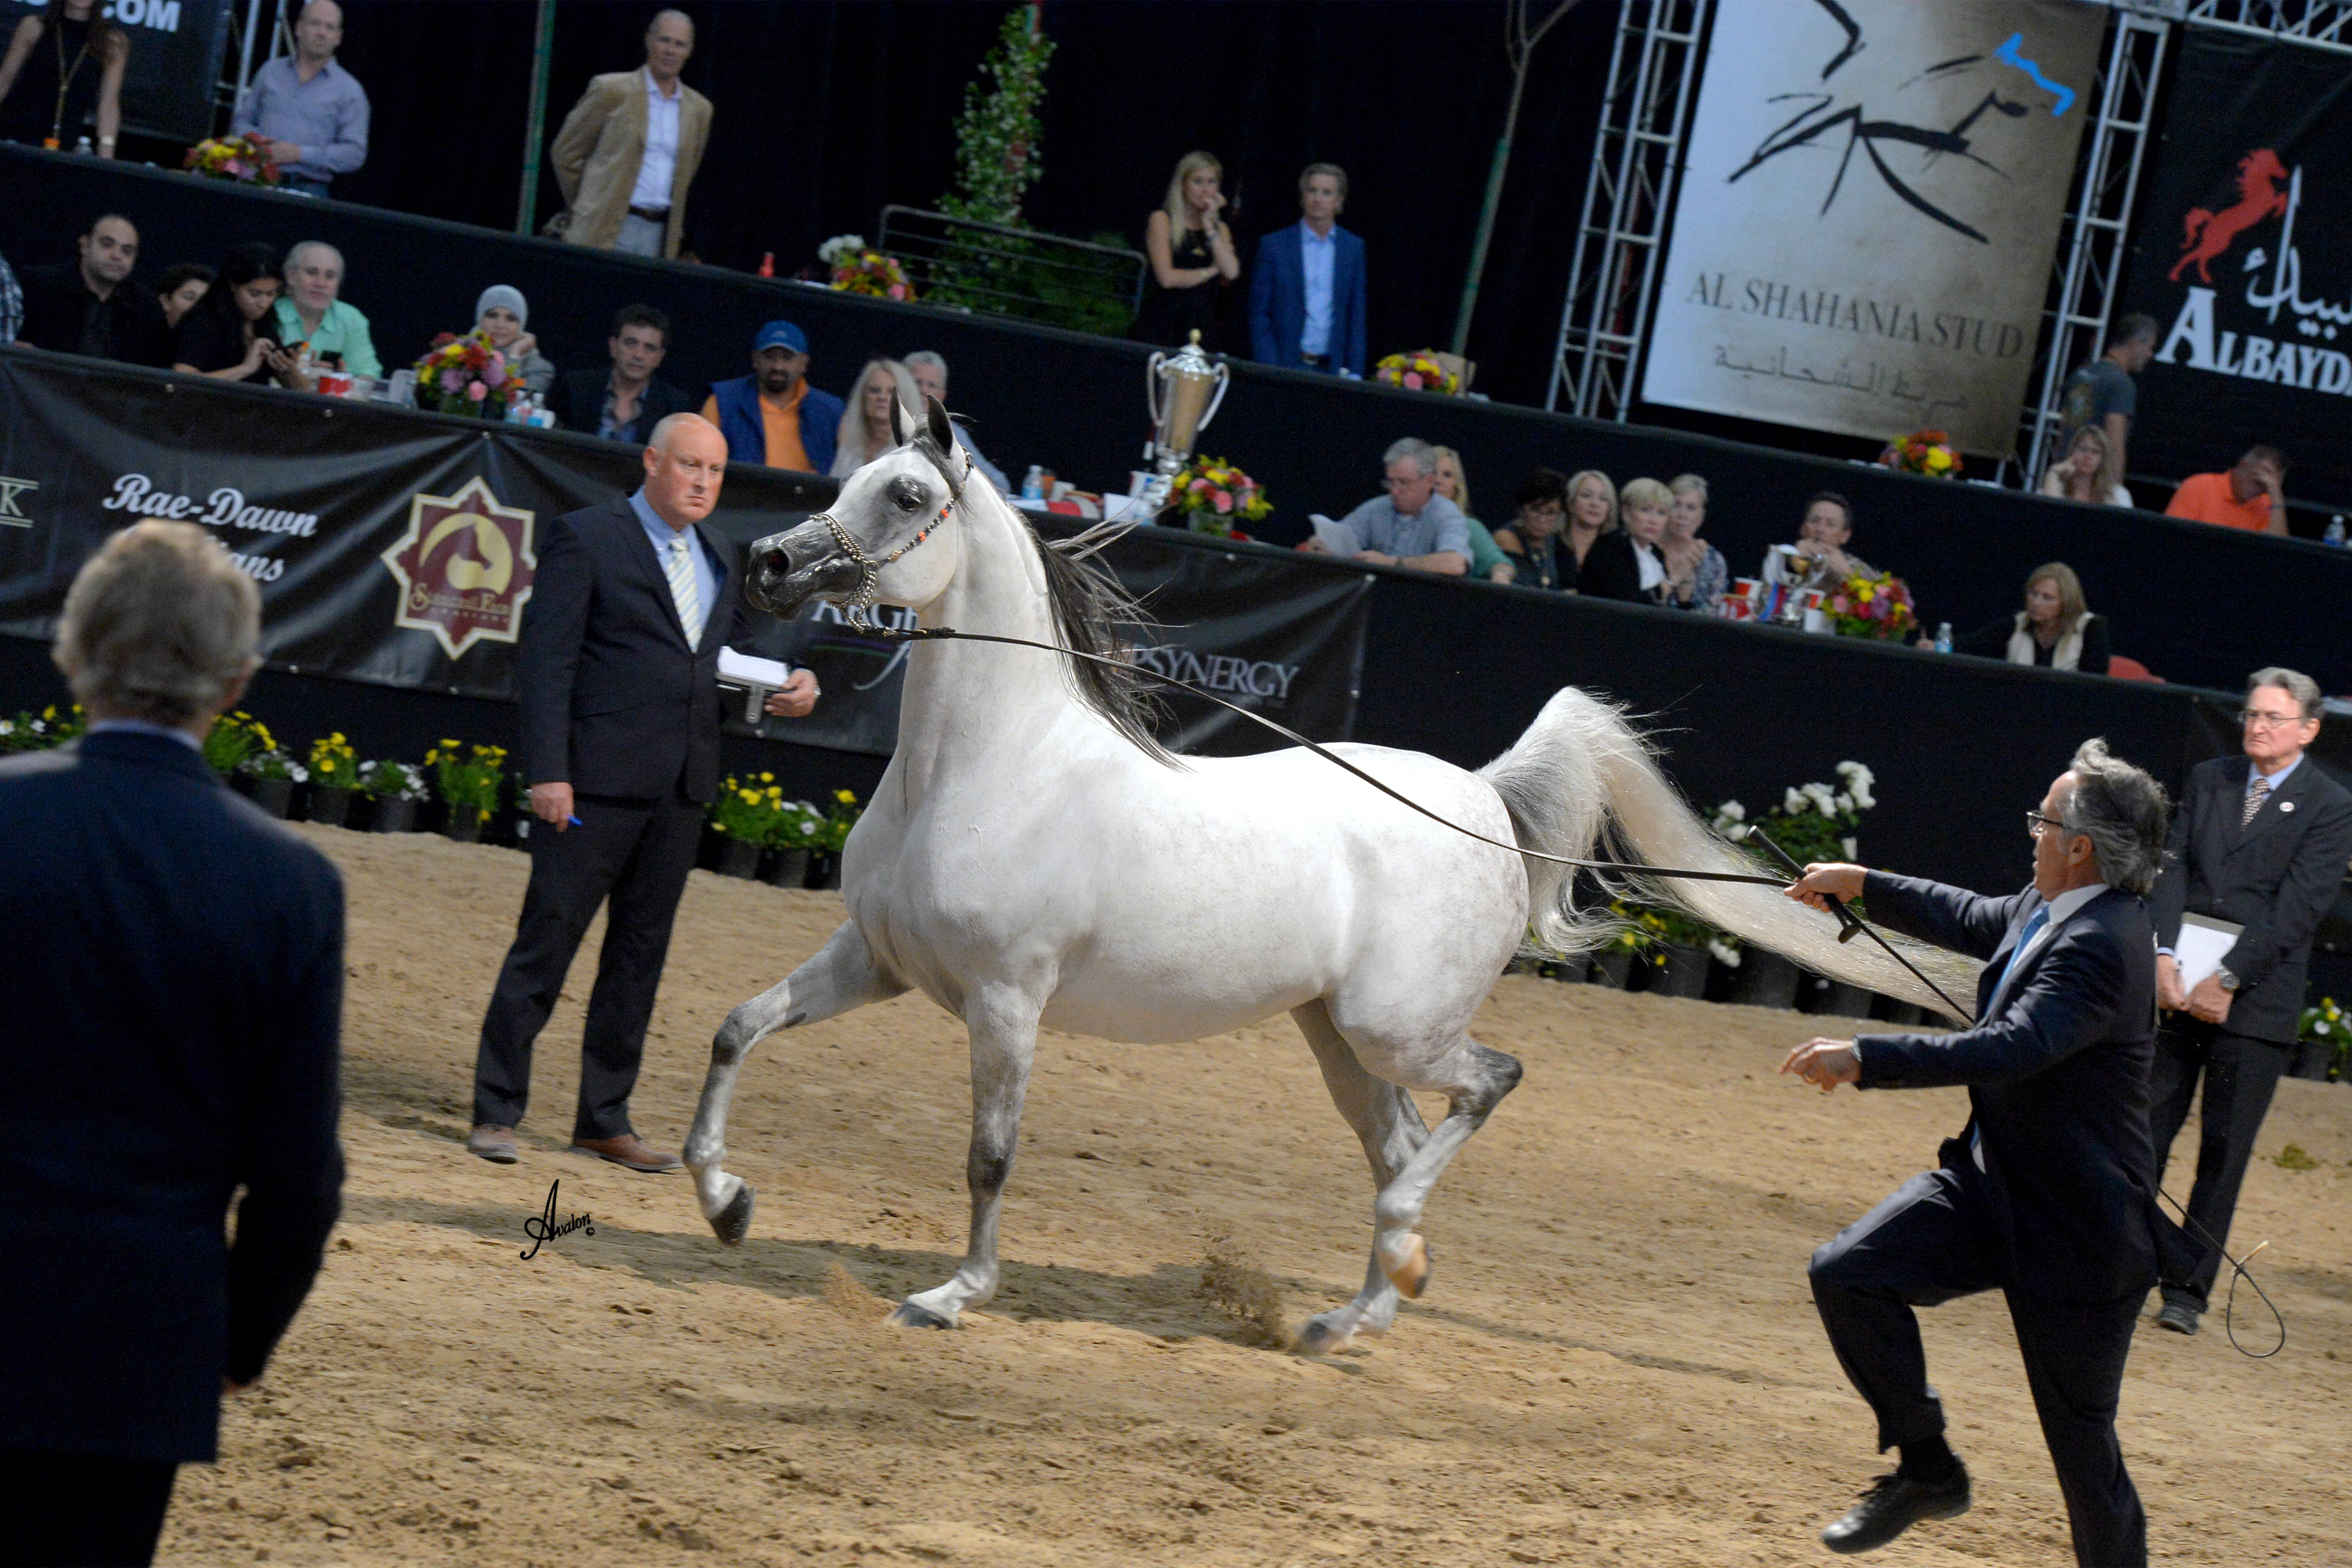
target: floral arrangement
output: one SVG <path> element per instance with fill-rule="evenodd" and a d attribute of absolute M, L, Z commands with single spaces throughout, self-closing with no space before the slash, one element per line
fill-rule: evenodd
<path fill-rule="evenodd" d="M 1916 606 L 1906 584 L 1890 574 L 1874 577 L 1851 576 L 1834 587 L 1822 600 L 1821 609 L 1830 617 L 1837 635 L 1879 640 L 1903 638 L 1918 626 Z"/>
<path fill-rule="evenodd" d="M 1902 471 L 1945 479 L 1957 478 L 1963 468 L 1962 459 L 1951 444 L 1946 431 L 1925 427 L 1906 437 L 1896 438 L 1886 445 L 1877 458 L 1877 464 Z"/>
<path fill-rule="evenodd" d="M 841 789 L 835 793 L 835 804 L 814 832 L 811 848 L 839 855 L 863 810 L 852 790 Z"/>
<path fill-rule="evenodd" d="M 1461 389 L 1460 378 L 1435 358 L 1433 351 L 1392 353 L 1380 360 L 1374 367 L 1375 379 L 1389 385 L 1450 395 L 1459 393 Z"/>
<path fill-rule="evenodd" d="M 833 237 L 819 247 L 818 256 L 830 268 L 830 287 L 835 290 L 904 301 L 918 299 L 917 293 L 898 259 L 866 246 L 862 236 L 845 234 Z"/>
<path fill-rule="evenodd" d="M 1853 860 L 1858 853 L 1856 837 L 1861 812 L 1874 808 L 1874 774 L 1865 764 L 1845 760 L 1834 767 L 1841 787 L 1815 782 L 1787 789 L 1782 801 L 1751 823 L 1747 808 L 1735 799 L 1717 806 L 1711 824 L 1717 832 L 1731 838 L 1760 834 L 1787 852 L 1799 864 Z M 1777 858 L 1758 854 L 1772 869 L 1784 870 Z"/>
<path fill-rule="evenodd" d="M 447 414 L 468 415 L 494 420 L 503 418 L 508 403 L 526 390 L 522 375 L 488 340 L 486 333 L 478 331 L 463 335 L 438 333 L 427 353 L 415 363 L 418 405 Z"/>
<path fill-rule="evenodd" d="M 283 749 L 275 746 L 250 752 L 238 765 L 238 771 L 253 779 L 287 780 L 296 783 L 306 782 L 310 776 L 309 771 Z"/>
<path fill-rule="evenodd" d="M 1192 531 L 1231 536 L 1236 521 L 1256 522 L 1270 515 L 1274 509 L 1255 479 L 1224 459 L 1197 457 L 1172 479 L 1167 509 L 1180 513 Z"/>
<path fill-rule="evenodd" d="M 217 716 L 201 748 L 205 761 L 215 772 L 225 775 L 238 772 L 255 753 L 275 750 L 277 745 L 267 726 L 241 710 Z"/>
<path fill-rule="evenodd" d="M 820 847 L 827 833 L 827 816 L 813 804 L 805 801 L 784 802 L 768 844 L 772 847 L 788 850 L 810 850 Z"/>
<path fill-rule="evenodd" d="M 1633 952 L 1637 957 L 1662 968 L 1666 963 L 1665 947 L 1706 947 L 1719 953 L 1721 934 L 1706 923 L 1673 908 L 1629 904 L 1622 900 L 1612 900 L 1612 910 L 1621 923 L 1610 947 Z M 1737 963 L 1736 951 L 1729 962 Z"/>
<path fill-rule="evenodd" d="M 713 831 L 743 843 L 761 845 L 772 842 L 784 810 L 780 786 L 774 785 L 772 773 L 763 773 L 750 784 L 730 774 L 708 810 Z"/>
<path fill-rule="evenodd" d="M 2339 1081 L 2352 1074 L 2352 1024 L 2332 997 L 2323 997 L 2318 1005 L 2302 1009 L 2297 1036 L 2303 1041 L 2327 1045 L 2330 1052 L 2329 1080 Z"/>
<path fill-rule="evenodd" d="M 452 816 L 469 807 L 478 813 L 478 820 L 487 821 L 496 808 L 501 793 L 505 748 L 475 743 L 468 751 L 461 750 L 459 742 L 446 740 L 425 753 L 425 763 L 436 772 L 436 787 L 441 798 L 451 806 Z"/>
<path fill-rule="evenodd" d="M 422 770 L 413 765 L 388 759 L 362 764 L 357 774 L 357 786 L 362 794 L 375 800 L 420 801 L 426 797 L 427 788 Z"/>
<path fill-rule="evenodd" d="M 280 184 L 280 172 L 276 164 L 247 135 L 201 141 L 189 149 L 184 160 L 184 168 L 204 177 L 273 187 Z"/>
<path fill-rule="evenodd" d="M 38 717 L 22 710 L 12 720 L 0 720 L 0 754 L 44 750 L 61 745 L 81 734 L 87 727 L 81 706 L 74 704 L 68 714 L 61 717 L 55 704 L 46 707 Z"/>
<path fill-rule="evenodd" d="M 313 742 L 309 757 L 309 772 L 311 781 L 320 789 L 350 791 L 358 788 L 360 765 L 355 752 L 341 732 L 336 732 Z"/>

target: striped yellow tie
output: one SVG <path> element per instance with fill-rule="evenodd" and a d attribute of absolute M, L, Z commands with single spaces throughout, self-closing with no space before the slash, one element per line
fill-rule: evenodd
<path fill-rule="evenodd" d="M 698 586 L 687 537 L 682 533 L 674 535 L 667 547 L 665 572 L 689 648 L 698 649 L 704 626 L 704 616 L 699 599 Z"/>

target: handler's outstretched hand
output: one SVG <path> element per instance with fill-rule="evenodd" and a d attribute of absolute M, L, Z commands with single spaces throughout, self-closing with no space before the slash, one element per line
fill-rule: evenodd
<path fill-rule="evenodd" d="M 1784 1074 L 1793 1073 L 1830 1093 L 1840 1083 L 1857 1083 L 1859 1076 L 1859 1056 L 1853 1041 L 1816 1037 L 1794 1048 L 1780 1070 Z"/>
<path fill-rule="evenodd" d="M 1829 912 L 1828 897 L 1850 900 L 1863 895 L 1866 870 L 1862 866 L 1842 863 L 1811 863 L 1807 866 L 1803 877 L 1784 889 L 1784 896 L 1802 902 L 1821 912 Z"/>

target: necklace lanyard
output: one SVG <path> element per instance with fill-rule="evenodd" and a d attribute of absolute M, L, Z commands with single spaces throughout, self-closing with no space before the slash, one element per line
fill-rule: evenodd
<path fill-rule="evenodd" d="M 66 65 L 62 27 L 65 18 L 60 13 L 51 29 L 59 77 L 51 135 L 46 141 L 47 149 L 56 151 L 61 148 L 63 113 L 70 85 L 89 53 L 90 32 L 87 31 L 70 68 Z"/>

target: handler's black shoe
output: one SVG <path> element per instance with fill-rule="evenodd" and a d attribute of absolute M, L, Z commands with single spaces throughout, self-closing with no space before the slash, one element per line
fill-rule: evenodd
<path fill-rule="evenodd" d="M 1893 1541 L 1914 1523 L 1925 1519 L 1948 1519 L 1966 1513 L 1971 1506 L 1970 1484 L 1964 1467 L 1956 1467 L 1950 1477 L 1929 1484 L 1897 1472 L 1881 1476 L 1847 1514 L 1821 1531 L 1823 1544 L 1833 1552 L 1851 1554 L 1872 1551 Z"/>
<path fill-rule="evenodd" d="M 2199 1331 L 2200 1312 L 2194 1301 L 2184 1297 L 2167 1299 L 2156 1320 L 2159 1327 L 2182 1335 L 2194 1335 Z"/>

